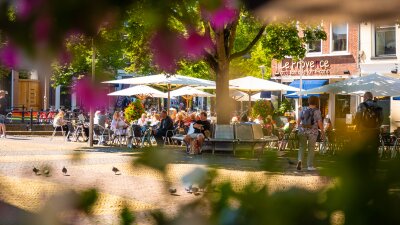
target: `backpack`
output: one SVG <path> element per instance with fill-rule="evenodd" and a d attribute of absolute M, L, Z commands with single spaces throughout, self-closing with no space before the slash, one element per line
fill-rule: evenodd
<path fill-rule="evenodd" d="M 314 119 L 314 113 L 315 109 L 311 108 L 307 108 L 307 109 L 303 111 L 301 118 L 301 124 L 303 128 L 312 128 L 315 122 Z"/>
<path fill-rule="evenodd" d="M 380 124 L 379 118 L 382 108 L 378 106 L 379 107 L 374 106 L 370 106 L 364 102 L 363 101 L 363 105 L 364 105 L 366 109 L 362 112 L 361 119 L 361 125 L 366 128 L 378 128 Z"/>

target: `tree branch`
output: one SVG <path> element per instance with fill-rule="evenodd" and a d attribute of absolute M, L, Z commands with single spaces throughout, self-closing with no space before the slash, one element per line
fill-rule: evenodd
<path fill-rule="evenodd" d="M 230 59 L 238 58 L 239 57 L 244 55 L 250 51 L 260 38 L 261 38 L 266 27 L 266 25 L 263 25 L 260 29 L 256 36 L 255 37 L 244 50 L 237 52 L 233 53 L 230 57 Z"/>
<path fill-rule="evenodd" d="M 213 71 L 217 71 L 218 67 L 218 63 L 212 54 L 208 52 L 205 53 L 205 57 L 204 59 L 209 66 L 210 66 Z"/>
<path fill-rule="evenodd" d="M 233 48 L 235 38 L 236 38 L 237 25 L 238 25 L 239 18 L 237 18 L 233 23 L 231 26 L 230 31 L 231 29 L 229 39 L 227 45 L 228 43 L 227 54 L 229 56 Z"/>

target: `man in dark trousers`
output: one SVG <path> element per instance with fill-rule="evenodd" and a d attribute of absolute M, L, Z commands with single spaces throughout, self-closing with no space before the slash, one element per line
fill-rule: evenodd
<path fill-rule="evenodd" d="M 380 127 L 383 121 L 383 116 L 382 109 L 373 99 L 373 94 L 370 92 L 366 92 L 364 95 L 364 102 L 360 103 L 357 109 L 355 120 L 356 125 L 357 129 L 360 133 L 359 138 L 360 150 L 362 150 L 366 155 L 368 162 L 365 162 L 370 165 L 370 169 L 375 169 L 378 154 L 379 142 Z"/>
<path fill-rule="evenodd" d="M 163 139 L 166 135 L 171 136 L 173 135 L 172 132 L 166 133 L 168 130 L 173 130 L 173 123 L 172 119 L 168 116 L 166 111 L 164 109 L 161 113 L 161 120 L 159 128 L 154 131 L 154 135 L 156 139 L 158 147 L 159 146 L 160 146 L 164 143 Z"/>

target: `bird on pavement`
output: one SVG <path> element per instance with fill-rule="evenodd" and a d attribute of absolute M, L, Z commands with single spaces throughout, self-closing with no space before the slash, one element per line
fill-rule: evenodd
<path fill-rule="evenodd" d="M 115 174 L 116 175 L 119 171 L 119 169 L 115 167 L 113 167 L 112 170 Z"/>
<path fill-rule="evenodd" d="M 289 165 L 296 165 L 297 163 L 288 158 L 285 159 L 287 160 Z"/>
<path fill-rule="evenodd" d="M 40 170 L 38 168 L 34 167 L 33 169 L 33 173 L 34 171 L 35 175 L 40 175 L 38 174 Z"/>
<path fill-rule="evenodd" d="M 65 166 L 64 166 L 62 170 L 62 172 L 64 173 L 64 177 L 67 173 L 67 170 Z"/>
<path fill-rule="evenodd" d="M 171 194 L 175 194 L 177 192 L 176 188 L 169 188 L 169 193 Z"/>
<path fill-rule="evenodd" d="M 192 190 L 193 194 L 197 194 L 199 190 L 199 188 L 197 187 L 192 187 Z"/>
<path fill-rule="evenodd" d="M 50 172 L 48 169 L 45 169 L 43 173 L 47 176 L 49 176 Z"/>
<path fill-rule="evenodd" d="M 192 191 L 192 184 L 191 184 L 187 187 L 185 187 L 185 190 L 189 193 L 193 192 Z"/>

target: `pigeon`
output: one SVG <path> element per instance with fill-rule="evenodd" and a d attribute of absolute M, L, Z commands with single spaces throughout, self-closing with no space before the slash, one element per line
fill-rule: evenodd
<path fill-rule="evenodd" d="M 287 160 L 289 165 L 296 165 L 297 163 L 288 158 L 285 159 Z"/>
<path fill-rule="evenodd" d="M 62 170 L 62 171 L 64 174 L 65 176 L 67 173 L 67 168 L 66 170 L 65 165 Z"/>
<path fill-rule="evenodd" d="M 50 172 L 48 169 L 45 169 L 43 173 L 47 176 L 49 176 Z"/>
<path fill-rule="evenodd" d="M 36 175 L 40 175 L 38 174 L 40 170 L 35 167 L 34 166 L 33 171 Z"/>
<path fill-rule="evenodd" d="M 116 175 L 119 171 L 119 169 L 115 167 L 113 167 L 112 170 Z"/>
<path fill-rule="evenodd" d="M 184 189 L 189 193 L 193 192 L 192 191 L 192 184 L 187 187 Z"/>
<path fill-rule="evenodd" d="M 176 188 L 169 188 L 169 193 L 171 194 L 175 194 L 177 192 Z"/>
<path fill-rule="evenodd" d="M 197 187 L 192 187 L 192 191 L 195 195 L 199 190 L 199 188 Z"/>

